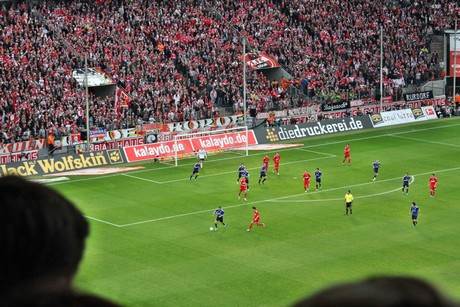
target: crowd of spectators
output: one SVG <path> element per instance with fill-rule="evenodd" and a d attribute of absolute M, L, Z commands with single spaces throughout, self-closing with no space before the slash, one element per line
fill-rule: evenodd
<path fill-rule="evenodd" d="M 259 71 L 247 72 L 247 106 L 263 111 L 330 101 L 344 97 L 371 97 L 375 94 L 379 78 L 380 26 L 384 33 L 384 81 L 388 93 L 397 90 L 396 84 L 409 84 L 440 77 L 439 57 L 429 52 L 431 34 L 453 25 L 454 3 L 444 0 L 422 1 L 389 1 L 378 7 L 368 0 L 340 1 L 336 0 L 284 1 L 278 0 L 222 1 L 165 1 L 127 0 L 69 1 L 49 0 L 28 8 L 25 4 L 5 4 L 0 10 L 0 105 L 2 142 L 11 142 L 46 136 L 47 131 L 63 135 L 85 127 L 85 91 L 71 76 L 71 71 L 84 66 L 83 57 L 87 56 L 89 67 L 101 67 L 130 97 L 129 107 L 117 108 L 114 96 L 100 97 L 91 91 L 89 124 L 92 129 L 116 129 L 130 127 L 142 122 L 169 122 L 218 116 L 221 107 L 233 107 L 234 112 L 241 112 L 243 104 L 242 49 L 241 38 L 247 37 L 249 51 L 265 51 L 279 61 L 292 76 L 291 81 L 307 98 L 296 100 L 284 84 L 269 80 Z"/>

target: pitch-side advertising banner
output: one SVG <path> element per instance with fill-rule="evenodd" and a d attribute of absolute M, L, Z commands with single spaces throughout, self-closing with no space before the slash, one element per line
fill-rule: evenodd
<path fill-rule="evenodd" d="M 372 128 L 372 125 L 368 116 L 360 116 L 358 117 L 353 117 L 329 120 L 324 120 L 324 121 L 300 124 L 285 126 L 260 129 L 255 130 L 258 143 L 265 143 L 278 142 L 288 140 L 311 137 L 315 136 L 333 134 L 341 132 L 354 131 Z"/>
<path fill-rule="evenodd" d="M 383 127 L 395 125 L 415 122 L 428 120 L 437 119 L 437 117 L 434 109 L 431 105 L 427 107 L 421 107 L 409 109 L 400 110 L 377 113 L 370 116 L 372 123 L 373 127 Z"/>
<path fill-rule="evenodd" d="M 241 147 L 246 146 L 246 141 L 247 139 L 250 146 L 258 143 L 252 130 L 248 130 L 247 136 L 245 132 L 238 132 L 221 135 L 203 136 L 205 137 L 191 139 L 194 150 L 198 150 L 202 148 L 208 151 L 219 150 L 228 148 Z"/>
<path fill-rule="evenodd" d="M 123 148 L 127 161 L 130 162 L 143 161 L 158 158 L 170 158 L 174 157 L 177 151 L 178 156 L 189 155 L 203 148 L 208 151 L 239 147 L 246 145 L 246 132 L 237 132 L 233 133 L 199 137 L 191 139 L 178 140 L 177 142 L 171 141 L 157 143 L 147 144 L 140 146 L 127 147 Z M 248 132 L 248 145 L 252 145 L 257 144 L 257 141 L 252 130 Z"/>
<path fill-rule="evenodd" d="M 26 161 L 7 164 L 9 165 L 0 164 L 0 176 L 10 175 L 25 176 L 40 176 L 68 171 L 77 170 L 95 167 L 106 166 L 124 163 L 125 161 L 122 150 L 117 149 L 98 152 L 93 152 L 52 157 L 43 159 L 39 159 L 31 161 Z"/>
<path fill-rule="evenodd" d="M 134 162 L 139 161 L 152 160 L 156 158 L 170 158 L 175 156 L 176 150 L 179 155 L 184 155 L 193 152 L 193 148 L 190 140 L 178 140 L 176 145 L 174 141 L 170 141 L 164 142 L 147 144 L 140 146 L 127 147 L 123 148 L 125 154 L 128 162 Z"/>

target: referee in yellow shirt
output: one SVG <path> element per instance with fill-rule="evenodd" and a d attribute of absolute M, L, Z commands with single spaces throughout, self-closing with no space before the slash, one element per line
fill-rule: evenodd
<path fill-rule="evenodd" d="M 350 211 L 350 215 L 352 215 L 352 203 L 354 199 L 352 194 L 351 193 L 349 189 L 345 195 L 344 200 L 346 207 L 345 215 L 348 216 L 348 211 Z"/>

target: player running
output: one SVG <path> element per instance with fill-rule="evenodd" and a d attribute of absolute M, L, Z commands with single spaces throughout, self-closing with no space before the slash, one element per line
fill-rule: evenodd
<path fill-rule="evenodd" d="M 431 177 L 429 179 L 430 197 L 430 198 L 434 198 L 435 197 L 436 187 L 438 180 L 434 173 L 433 173 Z"/>
<path fill-rule="evenodd" d="M 201 167 L 201 162 L 196 162 L 198 163 L 195 163 L 192 173 L 190 177 L 190 181 L 194 175 L 195 177 L 195 181 L 199 175 L 199 170 Z"/>
<path fill-rule="evenodd" d="M 381 167 L 381 162 L 380 164 L 379 160 L 377 160 L 371 165 L 373 165 L 373 169 L 374 175 L 372 179 L 374 181 L 375 181 L 378 175 L 379 171 L 379 170 Z"/>
<path fill-rule="evenodd" d="M 255 206 L 252 207 L 252 208 L 254 212 L 254 216 L 250 224 L 248 229 L 247 230 L 248 232 L 252 230 L 252 227 L 255 222 L 257 226 L 265 227 L 265 225 L 264 223 L 260 223 L 260 218 L 259 213 Z"/>
<path fill-rule="evenodd" d="M 408 172 L 407 171 L 402 179 L 403 183 L 402 190 L 402 194 L 406 193 L 407 196 L 408 194 L 410 181 L 410 177 Z"/>
<path fill-rule="evenodd" d="M 259 186 L 262 182 L 263 185 L 267 178 L 267 169 L 265 164 L 263 165 L 262 166 L 260 172 L 259 180 L 258 181 Z"/>
<path fill-rule="evenodd" d="M 412 221 L 414 228 L 417 225 L 418 221 L 418 217 L 420 209 L 416 204 L 415 202 L 412 202 L 412 205 L 410 209 L 410 213 L 412 217 Z"/>
<path fill-rule="evenodd" d="M 347 144 L 344 149 L 344 157 L 342 163 L 344 165 L 346 160 L 348 159 L 348 164 L 350 167 L 351 163 L 351 159 L 350 148 L 349 144 Z"/>
<path fill-rule="evenodd" d="M 316 187 L 316 191 L 318 191 L 318 189 L 322 190 L 322 175 L 323 175 L 319 168 L 317 168 L 314 174 L 315 175 Z"/>
<path fill-rule="evenodd" d="M 217 206 L 219 207 L 213 212 L 213 215 L 216 215 L 215 223 L 215 229 L 217 232 L 218 228 L 218 222 L 222 223 L 223 226 L 226 227 L 226 223 L 224 221 L 224 215 L 225 213 L 221 206 Z"/>
<path fill-rule="evenodd" d="M 305 193 L 307 193 L 310 185 L 310 180 L 311 176 L 309 172 L 307 171 L 309 170 L 305 170 L 305 171 L 302 177 L 303 179 L 304 185 L 304 189 Z"/>

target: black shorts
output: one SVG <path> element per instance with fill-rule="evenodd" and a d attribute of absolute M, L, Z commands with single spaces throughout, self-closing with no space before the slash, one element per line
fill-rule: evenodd
<path fill-rule="evenodd" d="M 219 222 L 224 223 L 223 218 L 223 216 L 217 216 L 216 218 L 216 222 Z"/>
<path fill-rule="evenodd" d="M 316 183 L 321 183 L 321 179 L 316 179 Z"/>
<path fill-rule="evenodd" d="M 352 202 L 347 202 L 346 205 L 347 209 L 348 208 L 352 206 Z"/>
<path fill-rule="evenodd" d="M 417 220 L 418 216 L 412 215 L 412 220 Z"/>
<path fill-rule="evenodd" d="M 199 170 L 193 170 L 192 175 L 194 174 L 198 174 L 199 172 Z"/>
<path fill-rule="evenodd" d="M 407 182 L 408 183 L 404 182 L 403 185 L 403 189 L 405 187 L 409 187 L 409 183 Z"/>

